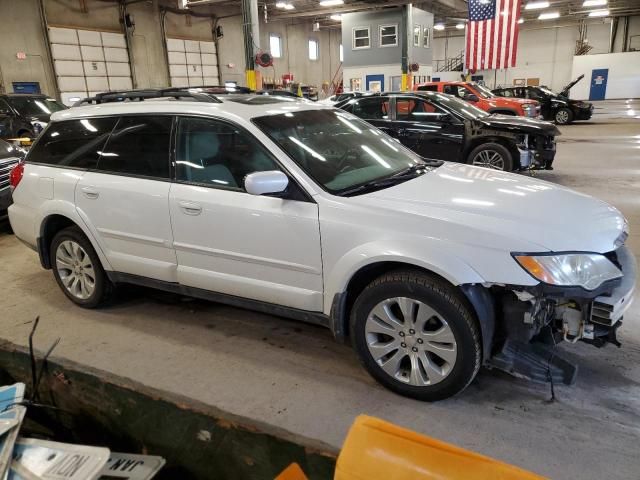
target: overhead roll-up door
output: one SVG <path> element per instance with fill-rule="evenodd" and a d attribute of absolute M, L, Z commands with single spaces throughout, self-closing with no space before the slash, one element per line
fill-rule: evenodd
<path fill-rule="evenodd" d="M 169 67 L 171 82 L 171 86 L 175 86 L 179 87 L 186 86 L 216 85 L 220 84 L 218 69 L 218 60 L 215 42 L 209 41 L 187 40 L 175 38 L 167 38 L 167 46 Z"/>
<path fill-rule="evenodd" d="M 74 103 L 76 99 L 94 95 L 101 92 L 112 90 L 127 90 L 133 87 L 128 53 L 124 34 L 113 32 L 54 27 L 48 27 L 55 72 L 63 103 L 69 105 Z"/>

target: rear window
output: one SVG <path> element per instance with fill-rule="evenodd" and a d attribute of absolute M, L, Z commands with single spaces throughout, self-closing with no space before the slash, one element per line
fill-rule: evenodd
<path fill-rule="evenodd" d="M 41 135 L 29 153 L 27 160 L 33 163 L 87 169 L 95 168 L 99 157 L 99 153 L 116 123 L 117 118 L 91 118 L 87 119 L 71 120 L 53 123 Z"/>
<path fill-rule="evenodd" d="M 172 117 L 168 116 L 125 116 L 119 120 L 105 147 L 101 152 L 97 170 L 106 172 L 166 179 L 170 177 L 169 160 Z"/>
<path fill-rule="evenodd" d="M 434 91 L 434 92 L 438 91 L 438 86 L 436 85 L 420 85 L 422 86 L 418 86 L 417 89 L 419 91 Z"/>

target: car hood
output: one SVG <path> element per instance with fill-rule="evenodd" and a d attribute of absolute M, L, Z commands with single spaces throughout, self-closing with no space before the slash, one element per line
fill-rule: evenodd
<path fill-rule="evenodd" d="M 438 235 L 434 232 L 447 232 L 445 241 L 516 250 L 526 247 L 530 251 L 584 251 L 604 253 L 619 247 L 616 243 L 626 227 L 626 220 L 617 209 L 600 200 L 558 185 L 526 176 L 450 162 L 445 162 L 442 166 L 414 179 L 386 189 L 350 198 L 380 213 L 385 212 L 406 225 L 408 229 L 424 229 L 424 235 Z M 421 218 L 428 223 L 420 224 Z"/>
<path fill-rule="evenodd" d="M 570 89 L 574 86 L 584 78 L 584 74 L 582 74 L 568 84 L 561 90 L 560 95 L 568 97 Z"/>
<path fill-rule="evenodd" d="M 555 136 L 560 135 L 560 131 L 553 123 L 537 119 L 525 117 L 508 115 L 494 114 L 481 118 L 477 121 L 491 128 L 496 128 L 518 132 L 529 133 L 543 135 Z"/>

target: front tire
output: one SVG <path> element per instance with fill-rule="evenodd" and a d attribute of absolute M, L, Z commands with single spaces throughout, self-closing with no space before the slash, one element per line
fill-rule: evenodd
<path fill-rule="evenodd" d="M 562 125 L 566 125 L 572 123 L 574 116 L 572 111 L 568 108 L 560 108 L 555 114 L 554 119 L 556 123 Z"/>
<path fill-rule="evenodd" d="M 425 401 L 437 401 L 456 395 L 467 387 L 479 371 L 481 360 L 480 334 L 477 323 L 461 295 L 456 289 L 442 280 L 421 273 L 409 271 L 397 271 L 382 276 L 369 284 L 356 300 L 352 310 L 351 321 L 352 342 L 361 361 L 371 376 L 388 389 L 405 396 Z"/>
<path fill-rule="evenodd" d="M 59 231 L 54 237 L 51 244 L 51 263 L 55 279 L 61 289 L 71 301 L 85 308 L 95 308 L 107 302 L 113 292 L 113 285 L 109 280 L 93 247 L 81 230 L 76 225 Z"/>
<path fill-rule="evenodd" d="M 479 145 L 470 152 L 467 158 L 467 163 L 472 165 L 499 170 L 508 171 L 512 171 L 514 163 L 511 152 L 505 147 L 499 143 L 492 142 Z"/>

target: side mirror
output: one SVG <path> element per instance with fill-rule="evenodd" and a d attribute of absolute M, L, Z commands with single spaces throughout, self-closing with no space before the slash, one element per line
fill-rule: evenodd
<path fill-rule="evenodd" d="M 252 195 L 261 195 L 282 193 L 287 188 L 289 181 L 288 177 L 281 171 L 274 170 L 274 171 L 255 172 L 246 176 L 244 182 L 245 190 Z"/>
<path fill-rule="evenodd" d="M 478 96 L 474 94 L 467 94 L 469 95 L 465 95 L 464 100 L 468 101 L 469 102 L 478 102 L 479 100 Z"/>

